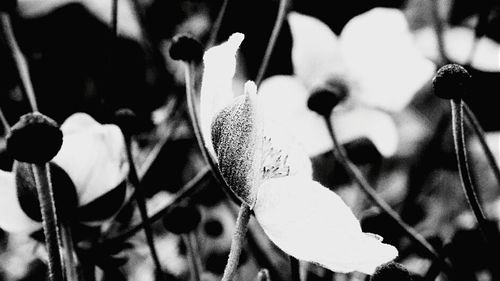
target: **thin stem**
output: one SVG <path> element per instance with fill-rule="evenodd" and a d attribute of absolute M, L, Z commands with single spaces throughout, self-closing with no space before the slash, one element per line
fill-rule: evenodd
<path fill-rule="evenodd" d="M 192 281 L 201 281 L 200 276 L 202 271 L 202 263 L 200 258 L 200 254 L 198 246 L 198 242 L 196 234 L 197 233 L 192 232 L 181 235 L 186 245 L 188 254 L 190 275 Z"/>
<path fill-rule="evenodd" d="M 463 125 L 463 102 L 459 99 L 451 100 L 452 119 L 453 127 L 453 133 L 455 148 L 460 176 L 465 195 L 472 210 L 478 222 L 478 226 L 482 233 L 484 239 L 488 243 L 487 232 L 487 222 L 475 191 L 475 188 L 472 181 L 467 157 Z"/>
<path fill-rule="evenodd" d="M 221 6 L 216 19 L 212 27 L 211 33 L 208 41 L 206 45 L 208 49 L 209 48 L 212 47 L 215 43 L 217 39 L 218 34 L 220 30 L 221 24 L 227 9 L 227 7 L 229 0 L 223 0 L 223 2 Z"/>
<path fill-rule="evenodd" d="M 56 212 L 52 185 L 50 179 L 50 173 L 48 163 L 43 164 L 32 164 L 32 168 L 35 176 L 35 180 L 41 211 L 43 223 L 42 222 L 45 239 L 48 256 L 49 277 L 51 281 L 64 281 L 64 275 L 62 267 L 62 262 L 60 250 L 61 248 L 61 237 L 58 226 L 58 221 Z"/>
<path fill-rule="evenodd" d="M 194 76 L 195 72 L 194 69 L 195 67 L 193 63 L 184 62 L 185 64 L 185 74 L 186 96 L 187 104 L 190 117 L 194 133 L 203 156 L 208 163 L 215 178 L 223 188 L 223 189 L 230 197 L 235 203 L 240 204 L 241 202 L 240 200 L 228 185 L 221 173 L 218 167 L 217 162 L 212 156 L 205 145 L 205 142 L 202 134 L 201 133 L 201 128 L 199 123 L 198 112 L 196 104 L 194 101 Z"/>
<path fill-rule="evenodd" d="M 345 151 L 338 141 L 334 131 L 333 125 L 331 121 L 328 117 L 323 118 L 327 124 L 327 127 L 334 145 L 334 155 L 345 168 L 351 178 L 360 186 L 362 190 L 371 200 L 375 204 L 384 212 L 406 233 L 409 238 L 423 249 L 427 253 L 429 257 L 440 262 L 447 272 L 451 271 L 451 265 L 440 257 L 434 248 L 415 230 L 404 222 L 399 216 L 376 192 L 366 180 L 357 167 L 349 160 Z"/>
<path fill-rule="evenodd" d="M 440 64 L 442 65 L 447 64 L 450 62 L 445 50 L 445 40 L 443 35 L 444 33 L 444 25 L 439 15 L 439 1 L 431 1 L 433 4 L 432 10 L 433 22 L 434 30 L 436 34 L 438 46 L 438 49 L 441 56 L 441 60 Z"/>
<path fill-rule="evenodd" d="M 301 281 L 300 274 L 300 265 L 299 260 L 292 256 L 289 256 L 290 261 L 291 277 L 291 281 Z"/>
<path fill-rule="evenodd" d="M 129 175 L 130 182 L 134 186 L 136 202 L 138 207 L 142 222 L 142 224 L 145 234 L 147 243 L 150 249 L 151 255 L 156 268 L 158 275 L 162 281 L 164 277 L 160 261 L 154 244 L 153 233 L 151 226 L 149 222 L 149 218 L 147 212 L 147 207 L 145 203 L 145 198 L 143 190 L 138 177 L 137 172 L 133 158 L 131 148 L 131 137 L 126 135 L 126 146 L 127 156 L 130 168 Z"/>
<path fill-rule="evenodd" d="M 491 150 L 488 145 L 485 139 L 485 133 L 475 115 L 468 105 L 463 101 L 463 107 L 465 115 L 478 139 L 488 161 L 500 186 L 500 169 Z"/>
<path fill-rule="evenodd" d="M 236 273 L 238 267 L 239 259 L 244 243 L 245 235 L 247 231 L 248 227 L 249 220 L 251 215 L 251 210 L 249 205 L 243 202 L 240 207 L 240 208 L 236 222 L 235 231 L 233 235 L 230 250 L 229 256 L 227 262 L 221 281 L 232 281 Z"/>
<path fill-rule="evenodd" d="M 10 132 L 10 125 L 7 120 L 4 114 L 2 109 L 0 107 L 0 122 L 2 123 L 4 134 L 4 136 L 8 135 Z"/>
<path fill-rule="evenodd" d="M 115 41 L 118 36 L 118 0 L 112 0 L 111 3 L 112 4 L 111 11 L 111 28 Z"/>
<path fill-rule="evenodd" d="M 38 107 L 35 96 L 30 76 L 27 62 L 24 56 L 21 51 L 14 35 L 11 23 L 10 16 L 5 13 L 0 13 L 1 21 L 2 19 L 3 30 L 9 48 L 17 68 L 19 76 L 21 80 L 21 85 L 24 90 L 33 112 L 38 112 Z"/>
<path fill-rule="evenodd" d="M 70 225 L 63 223 L 61 226 L 62 242 L 63 250 L 64 248 L 63 255 L 64 253 L 63 259 L 64 269 L 66 276 L 67 280 L 74 280 L 76 281 L 81 280 L 79 273 L 80 266 L 75 251 L 71 227 Z"/>
<path fill-rule="evenodd" d="M 171 200 L 171 202 L 151 216 L 148 220 L 132 227 L 124 233 L 118 235 L 114 237 L 110 238 L 105 241 L 108 243 L 113 243 L 126 240 L 131 237 L 144 227 L 144 223 L 152 223 L 160 219 L 167 214 L 178 205 L 201 189 L 210 178 L 210 168 L 205 168 L 199 172 L 196 176 L 183 186 L 176 194 L 175 198 Z"/>
<path fill-rule="evenodd" d="M 280 0 L 277 18 L 276 19 L 267 47 L 262 61 L 257 75 L 256 82 L 257 87 L 259 87 L 264 77 L 270 59 L 281 28 L 288 12 L 289 0 Z"/>

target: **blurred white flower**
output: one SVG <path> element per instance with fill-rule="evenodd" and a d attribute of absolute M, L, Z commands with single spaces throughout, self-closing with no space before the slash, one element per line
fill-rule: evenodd
<path fill-rule="evenodd" d="M 245 84 L 244 94 L 235 98 L 231 87 L 236 65 L 236 54 L 244 34 L 236 33 L 231 36 L 228 41 L 210 49 L 205 53 L 204 60 L 205 66 L 202 84 L 200 107 L 200 121 L 205 144 L 217 160 L 220 171 L 230 188 L 247 204 L 252 208 L 259 223 L 272 241 L 285 252 L 299 259 L 319 264 L 333 271 L 340 272 L 359 271 L 368 274 L 372 273 L 376 266 L 391 260 L 397 256 L 397 250 L 392 246 L 382 243 L 377 236 L 362 232 L 359 222 L 349 208 L 338 195 L 311 179 L 311 164 L 305 153 L 292 137 L 283 133 L 281 126 L 263 118 L 261 109 L 262 103 L 254 83 L 250 81 Z M 284 100 L 277 107 L 288 101 Z"/>
<path fill-rule="evenodd" d="M 75 219 L 81 219 L 88 223 L 100 221 L 110 217 L 118 211 L 127 195 L 126 180 L 129 168 L 126 156 L 124 136 L 116 125 L 102 125 L 85 113 L 75 113 L 64 122 L 61 127 L 63 134 L 63 145 L 52 161 L 65 171 L 75 186 L 78 201 L 79 213 Z M 0 227 L 10 232 L 31 232 L 40 228 L 41 224 L 28 217 L 21 207 L 16 188 L 15 174 L 11 172 L 0 171 L 0 187 L 2 191 L 0 198 Z M 93 210 L 92 205 L 96 206 L 99 210 Z M 106 202 L 98 202 L 104 198 Z"/>
<path fill-rule="evenodd" d="M 395 154 L 398 148 L 398 132 L 391 115 L 404 109 L 411 101 L 420 88 L 433 77 L 435 70 L 434 64 L 423 56 L 416 47 L 404 16 L 400 10 L 387 8 L 375 8 L 351 19 L 344 28 L 340 36 L 336 36 L 327 25 L 315 18 L 294 12 L 290 13 L 288 17 L 293 39 L 292 58 L 295 76 L 277 76 L 266 79 L 258 91 L 266 101 L 263 110 L 267 118 L 277 119 L 298 133 L 311 156 L 330 150 L 333 146 L 322 119 L 307 108 L 307 100 L 312 91 L 324 86 L 343 84 L 347 89 L 347 99 L 334 110 L 331 117 L 341 144 L 360 137 L 367 137 L 372 141 L 383 156 L 389 157 Z"/>

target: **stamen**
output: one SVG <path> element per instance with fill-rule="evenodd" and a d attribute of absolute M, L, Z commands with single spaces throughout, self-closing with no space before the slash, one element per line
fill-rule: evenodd
<path fill-rule="evenodd" d="M 290 173 L 290 167 L 288 164 L 288 155 L 283 152 L 284 151 L 273 146 L 271 138 L 267 137 L 264 137 L 263 152 L 264 158 L 263 156 L 262 171 L 263 179 L 268 179 L 272 178 L 288 176 Z"/>

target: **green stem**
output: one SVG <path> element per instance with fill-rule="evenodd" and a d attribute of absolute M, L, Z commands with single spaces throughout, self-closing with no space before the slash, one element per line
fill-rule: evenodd
<path fill-rule="evenodd" d="M 289 0 L 280 0 L 277 18 L 276 19 L 267 47 L 262 61 L 257 75 L 256 82 L 257 87 L 259 87 L 263 79 L 274 48 L 276 42 L 280 31 L 284 21 L 285 21 L 289 6 Z"/>
<path fill-rule="evenodd" d="M 58 221 L 56 212 L 52 185 L 50 179 L 50 173 L 48 164 L 32 164 L 32 168 L 34 173 L 37 190 L 41 211 L 43 223 L 42 222 L 48 256 L 49 277 L 51 281 L 61 281 L 65 280 L 62 265 L 61 253 L 60 251 L 61 247 L 60 243 L 61 237 L 58 226 Z"/>
<path fill-rule="evenodd" d="M 467 157 L 463 125 L 463 103 L 461 99 L 451 100 L 452 117 L 454 142 L 458 165 L 460 177 L 462 181 L 462 186 L 468 202 L 477 220 L 479 229 L 480 229 L 486 242 L 488 242 L 487 233 L 487 222 L 475 191 L 475 188 L 472 181 Z"/>
<path fill-rule="evenodd" d="M 236 273 L 238 267 L 239 259 L 244 243 L 245 235 L 247 231 L 248 227 L 249 220 L 251 215 L 251 211 L 250 206 L 243 202 L 240 207 L 240 208 L 236 222 L 236 228 L 232 239 L 229 256 L 227 262 L 221 281 L 232 281 Z"/>
<path fill-rule="evenodd" d="M 418 245 L 426 252 L 428 256 L 437 261 L 443 266 L 443 268 L 447 273 L 451 273 L 451 265 L 440 257 L 434 248 L 425 239 L 425 238 L 410 226 L 403 221 L 399 216 L 376 192 L 373 187 L 369 184 L 356 166 L 348 159 L 347 154 L 344 149 L 339 143 L 335 134 L 333 125 L 329 117 L 325 117 L 324 120 L 326 121 L 328 130 L 332 139 L 334 146 L 334 155 L 344 167 L 349 175 L 369 198 L 376 205 L 394 221 L 407 235 L 410 239 Z"/>

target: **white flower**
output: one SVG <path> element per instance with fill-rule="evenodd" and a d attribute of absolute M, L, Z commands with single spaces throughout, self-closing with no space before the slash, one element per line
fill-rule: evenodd
<path fill-rule="evenodd" d="M 63 169 L 68 175 L 75 187 L 78 201 L 78 218 L 87 223 L 97 222 L 109 217 L 118 211 L 127 195 L 126 180 L 129 170 L 129 166 L 126 156 L 124 136 L 116 125 L 102 125 L 85 113 L 75 113 L 64 122 L 61 127 L 63 134 L 63 145 L 52 161 Z M 14 172 L 0 171 L 0 187 L 2 191 L 0 198 L 0 227 L 10 232 L 19 232 L 28 233 L 40 228 L 41 224 L 31 219 L 23 212 L 18 198 Z M 103 199 L 106 195 L 105 202 L 99 202 L 100 210 L 93 210 L 91 205 Z M 93 212 L 88 215 L 84 212 Z"/>
<path fill-rule="evenodd" d="M 271 240 L 285 252 L 299 259 L 319 264 L 333 271 L 342 272 L 359 271 L 370 275 L 377 266 L 397 257 L 397 250 L 392 246 L 383 243 L 373 235 L 362 232 L 359 222 L 339 196 L 311 179 L 311 165 L 307 156 L 300 146 L 293 141 L 293 137 L 283 134 L 280 125 L 264 118 L 261 111 L 262 99 L 257 95 L 255 83 L 250 81 L 245 84 L 244 94 L 235 98 L 230 86 L 235 72 L 236 52 L 243 39 L 243 34 L 232 34 L 228 41 L 207 51 L 204 57 L 205 68 L 202 82 L 200 123 L 205 144 L 217 160 L 219 168 L 225 180 L 236 195 L 252 208 L 258 221 Z"/>
<path fill-rule="evenodd" d="M 348 91 L 348 98 L 334 110 L 331 118 L 341 143 L 347 142 L 360 137 L 368 137 L 383 156 L 389 157 L 395 154 L 398 148 L 398 132 L 391 115 L 404 109 L 409 103 L 420 88 L 433 77 L 435 70 L 434 64 L 423 56 L 415 46 L 405 18 L 400 10 L 386 8 L 375 8 L 350 20 L 344 28 L 340 36 L 336 36 L 327 25 L 315 18 L 294 12 L 290 13 L 288 17 L 293 39 L 292 58 L 295 76 L 277 76 L 266 79 L 258 92 L 268 101 L 263 109 L 267 117 L 277 119 L 292 128 L 301 138 L 311 156 L 330 150 L 333 146 L 323 120 L 307 108 L 307 100 L 311 92 L 316 88 L 330 84 L 343 83 Z M 278 91 L 282 87 L 291 91 Z"/>

